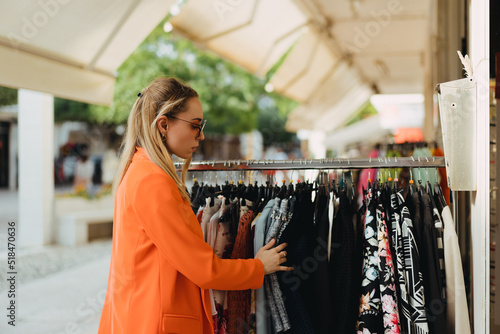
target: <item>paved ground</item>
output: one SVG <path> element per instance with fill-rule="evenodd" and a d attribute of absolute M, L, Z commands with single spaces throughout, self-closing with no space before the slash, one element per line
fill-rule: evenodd
<path fill-rule="evenodd" d="M 97 330 L 107 285 L 111 246 L 111 239 L 95 241 L 83 246 L 73 247 L 55 245 L 19 250 L 16 261 L 17 270 L 16 279 L 16 323 L 15 327 L 8 325 L 9 289 L 6 247 L 0 247 L 0 334 L 16 333 L 29 334 L 96 334 Z M 17 192 L 0 191 L 0 238 L 6 231 L 6 225 L 9 220 L 17 221 Z M 0 244 L 4 244 L 1 239 Z"/>
<path fill-rule="evenodd" d="M 0 291 L 0 334 L 12 333 L 49 334 L 76 333 L 83 334 L 97 333 L 98 326 L 106 289 L 110 258 L 111 240 L 94 241 L 88 245 L 74 248 L 55 246 L 46 247 L 38 252 L 20 256 L 18 260 L 19 268 L 17 273 L 16 300 L 16 328 L 7 325 L 7 310 L 10 300 L 8 296 L 9 288 L 4 269 L 1 269 L 2 275 L 2 284 Z M 5 253 L 0 253 L 0 259 L 5 257 Z"/>

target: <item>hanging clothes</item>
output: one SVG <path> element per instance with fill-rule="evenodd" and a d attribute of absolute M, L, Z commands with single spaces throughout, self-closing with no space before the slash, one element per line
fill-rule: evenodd
<path fill-rule="evenodd" d="M 363 198 L 363 186 L 367 186 L 368 180 L 372 180 L 370 182 L 376 179 L 376 177 L 377 169 L 362 169 L 359 175 L 357 193 L 359 194 L 358 199 L 358 206 L 360 207 L 362 206 Z M 368 154 L 368 158 L 375 158 L 379 156 L 379 151 L 378 149 L 374 149 Z"/>
<path fill-rule="evenodd" d="M 420 245 L 421 243 L 423 230 L 421 201 L 420 196 L 418 191 L 414 191 L 413 194 L 408 195 L 406 203 L 410 214 L 413 228 L 412 229 L 415 240 L 416 245 Z"/>
<path fill-rule="evenodd" d="M 223 221 L 219 220 L 216 237 L 213 249 L 215 254 L 220 258 L 225 259 L 231 258 L 234 242 L 234 238 L 230 231 L 231 221 L 227 220 Z M 228 308 L 227 304 L 226 291 L 220 290 L 213 290 L 214 299 L 215 301 L 217 314 L 214 319 L 215 334 L 230 334 L 227 329 L 228 319 Z M 224 217 L 232 218 L 233 216 L 228 214 L 229 210 L 234 209 L 238 199 L 235 199 L 234 201 L 219 210 L 224 210 L 219 213 L 221 218 Z"/>
<path fill-rule="evenodd" d="M 284 304 L 283 298 L 276 273 L 271 274 L 266 276 L 264 280 L 267 298 L 273 319 L 274 326 L 277 332 L 288 331 L 291 327 Z M 272 238 L 276 238 L 276 246 L 279 242 L 279 235 L 283 224 L 287 225 L 291 217 L 287 218 L 289 199 L 283 199 L 280 201 L 278 197 L 275 201 L 275 204 L 273 208 L 272 219 L 272 223 L 266 236 L 265 243 L 267 244 Z"/>
<path fill-rule="evenodd" d="M 418 247 L 416 242 L 414 229 L 411 218 L 410 212 L 406 206 L 402 206 L 401 211 L 401 230 L 403 250 L 404 260 L 404 280 L 406 284 L 406 290 L 408 293 L 408 304 L 403 312 L 408 312 L 410 321 L 409 326 L 409 330 L 421 334 L 429 333 L 426 313 L 425 308 L 425 296 L 419 256 Z"/>
<path fill-rule="evenodd" d="M 329 213 L 333 214 L 333 209 L 329 207 L 328 203 L 332 201 L 326 191 L 325 187 L 321 187 L 318 196 L 320 196 L 318 203 L 322 203 L 318 211 L 323 213 L 317 223 L 317 236 L 316 238 L 317 246 L 321 251 L 321 253 L 325 252 L 326 256 L 319 256 L 315 258 L 316 262 L 316 269 L 314 272 L 314 280 L 316 303 L 317 307 L 315 312 L 317 316 L 316 318 L 318 331 L 321 334 L 325 334 L 332 333 L 334 326 L 332 314 L 333 314 L 333 308 L 331 296 L 331 283 L 328 256 L 329 248 L 328 241 L 330 240 L 329 217 Z"/>
<path fill-rule="evenodd" d="M 439 273 L 440 271 L 439 277 L 441 293 L 441 299 L 445 305 L 447 304 L 446 289 L 446 273 L 444 253 L 444 226 L 443 222 L 441 218 L 440 212 L 436 201 L 432 201 L 433 205 L 433 220 L 436 234 L 436 238 L 438 255 Z"/>
<path fill-rule="evenodd" d="M 256 302 L 256 327 L 257 333 L 262 334 L 272 334 L 272 326 L 271 319 L 266 309 L 266 302 L 265 287 L 263 286 L 257 290 L 255 294 Z M 267 220 L 271 213 L 272 209 L 274 205 L 274 199 L 271 199 L 266 205 L 263 210 L 259 218 L 256 223 L 255 231 L 254 246 L 254 257 L 260 248 L 264 246 L 265 235 Z"/>
<path fill-rule="evenodd" d="M 428 181 L 432 184 L 439 183 L 439 179 L 437 177 L 435 168 L 424 168 L 416 167 L 412 169 L 413 178 L 420 181 L 424 184 Z M 416 161 L 419 157 L 421 161 L 422 160 L 430 159 L 429 157 L 433 156 L 430 150 L 426 147 L 421 147 L 423 148 L 418 148 L 413 151 L 412 155 Z"/>
<path fill-rule="evenodd" d="M 246 333 L 251 334 L 285 333 L 289 334 L 352 333 L 357 329 L 358 333 L 426 333 L 458 332 L 465 327 L 465 334 L 470 334 L 470 328 L 461 323 L 450 327 L 450 313 L 456 314 L 452 321 L 468 323 L 454 308 L 460 308 L 460 313 L 468 312 L 462 275 L 457 278 L 453 270 L 461 271 L 461 266 L 447 268 L 449 251 L 453 261 L 461 260 L 452 220 L 450 230 L 444 218 L 443 200 L 438 200 L 439 188 L 435 186 L 433 195 L 430 185 L 409 192 L 405 199 L 398 186 L 376 182 L 367 191 L 363 208 L 356 210 L 356 197 L 347 197 L 347 192 L 339 187 L 331 190 L 329 186 L 305 183 L 288 189 L 268 186 L 260 199 L 241 185 L 231 191 L 231 201 L 209 195 L 205 206 L 197 208 L 206 240 L 220 258 L 250 258 L 273 237 L 277 244 L 288 242 L 286 266 L 294 266 L 292 272 L 279 272 L 266 276 L 262 287 L 254 291 L 213 291 L 213 300 L 217 313 L 214 317 L 214 329 L 216 334 Z M 451 310 L 447 307 L 448 295 L 457 287 L 462 288 L 463 300 L 453 305 Z M 447 238 L 455 237 L 457 250 L 449 250 L 450 242 Z M 243 194 L 258 201 L 240 199 Z M 263 198 L 278 196 L 264 203 Z M 256 217 L 253 213 L 263 210 Z"/>
<path fill-rule="evenodd" d="M 439 178 L 439 184 L 442 190 L 443 195 L 447 205 L 450 205 L 450 190 L 448 186 L 448 181 L 445 167 L 441 167 L 443 168 L 438 168 Z M 444 157 L 445 155 L 443 149 L 439 147 L 437 147 L 432 151 L 432 155 L 437 157 L 441 156 Z"/>
<path fill-rule="evenodd" d="M 467 334 L 471 333 L 469 318 L 469 313 L 467 305 L 467 295 L 465 289 L 461 257 L 458 241 L 453 220 L 450 209 L 447 205 L 443 210 L 442 215 L 444 226 L 444 253 L 446 273 L 446 286 L 447 306 L 446 313 L 448 333 Z"/>
<path fill-rule="evenodd" d="M 442 300 L 442 281 L 439 261 L 439 257 L 435 224 L 432 214 L 433 207 L 429 195 L 424 190 L 420 196 L 422 204 L 422 218 L 423 228 L 422 239 L 419 245 L 421 260 L 421 265 L 424 282 L 426 302 L 428 301 L 426 306 L 427 312 L 429 329 L 430 333 L 446 333 L 446 321 L 445 317 L 446 307 L 446 300 Z"/>
<path fill-rule="evenodd" d="M 395 278 L 395 274 L 391 250 L 389 246 L 389 238 L 387 230 L 387 225 L 386 221 L 385 210 L 382 204 L 379 204 L 376 210 L 376 214 L 378 229 L 377 237 L 378 245 L 380 283 L 380 291 L 382 307 L 384 333 L 391 334 L 396 334 L 400 333 L 399 322 L 398 299 L 396 293 Z"/>
<path fill-rule="evenodd" d="M 211 218 L 220 208 L 222 201 L 220 198 L 216 198 L 216 199 L 209 197 L 206 200 L 206 205 L 202 215 L 201 228 L 206 242 L 207 240 L 207 228 Z"/>
<path fill-rule="evenodd" d="M 401 193 L 393 190 L 390 197 L 391 199 L 391 218 L 392 240 L 394 252 L 394 259 L 396 260 L 394 264 L 396 272 L 396 290 L 399 297 L 398 301 L 399 307 L 398 307 L 400 318 L 400 333 L 409 333 L 409 328 L 412 328 L 411 323 L 409 298 L 404 275 L 405 265 L 402 233 L 401 226 L 401 216 L 402 206 L 404 199 Z"/>
<path fill-rule="evenodd" d="M 341 191 L 339 195 L 340 199 L 339 210 L 333 224 L 332 247 L 332 252 L 329 267 L 329 274 L 331 279 L 332 321 L 334 329 L 332 333 L 355 333 L 357 315 L 359 304 L 359 295 L 361 283 L 361 258 L 359 257 L 356 242 L 356 236 L 354 226 L 357 224 L 355 212 L 345 192 Z"/>
<path fill-rule="evenodd" d="M 256 290 L 251 290 L 251 298 L 250 313 L 248 322 L 250 327 L 249 334 L 255 334 L 256 332 Z M 256 216 L 254 218 L 251 224 L 250 231 L 251 229 L 251 236 L 250 238 L 252 246 L 253 254 L 252 252 L 252 256 L 253 258 L 258 250 L 254 250 L 253 246 L 255 245 L 253 243 L 255 239 L 255 232 L 256 224 L 258 220 L 261 215 L 261 212 L 258 212 Z"/>
<path fill-rule="evenodd" d="M 363 269 L 361 289 L 361 295 L 359 307 L 359 313 L 357 325 L 357 329 L 358 333 L 366 334 L 373 333 L 383 333 L 383 322 L 381 308 L 380 288 L 378 246 L 377 235 L 376 204 L 373 198 L 372 189 L 368 189 L 366 197 L 366 206 L 364 242 L 363 265 Z"/>
<path fill-rule="evenodd" d="M 296 195 L 293 215 L 291 220 L 284 231 L 280 239 L 280 243 L 287 243 L 287 262 L 282 265 L 295 267 L 294 271 L 277 273 L 280 286 L 284 298 L 285 306 L 292 327 L 285 333 L 290 334 L 316 334 L 317 332 L 313 324 L 309 310 L 303 296 L 307 286 L 310 276 L 305 270 L 306 262 L 312 258 L 308 256 L 308 251 L 311 246 L 313 238 L 313 214 L 314 208 L 311 199 L 311 195 L 309 191 L 302 191 Z"/>
<path fill-rule="evenodd" d="M 229 333 L 247 333 L 249 330 L 249 321 L 251 302 L 251 290 L 241 290 L 237 291 L 227 291 L 228 317 L 228 329 Z M 238 234 L 235 241 L 231 259 L 249 259 L 253 257 L 253 243 L 251 237 L 251 231 L 250 227 L 254 217 L 254 214 L 252 210 L 245 210 L 245 213 L 241 217 L 239 224 Z"/>
<path fill-rule="evenodd" d="M 397 262 L 396 267 L 400 298 L 399 302 L 401 331 L 404 333 L 417 333 L 422 334 L 429 333 L 425 308 L 425 302 L 424 289 L 420 264 L 418 249 L 415 239 L 414 229 L 409 209 L 405 204 L 401 190 L 391 195 L 391 205 L 393 209 L 392 226 Z"/>

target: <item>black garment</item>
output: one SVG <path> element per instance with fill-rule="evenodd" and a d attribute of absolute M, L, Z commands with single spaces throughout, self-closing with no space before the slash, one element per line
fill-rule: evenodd
<path fill-rule="evenodd" d="M 287 262 L 283 265 L 288 266 L 292 266 L 296 269 L 291 272 L 279 272 L 278 277 L 283 296 L 284 301 L 291 325 L 291 329 L 285 332 L 288 334 L 313 334 L 317 333 L 312 322 L 307 303 L 303 297 L 307 292 L 307 286 L 313 286 L 310 284 L 310 274 L 304 270 L 304 264 L 309 253 L 313 239 L 313 208 L 309 192 L 303 192 L 297 196 L 294 213 L 292 219 L 283 233 L 280 241 L 284 243 L 288 243 L 287 252 Z"/>
<path fill-rule="evenodd" d="M 317 223 L 317 229 L 316 246 L 318 250 L 314 254 L 314 261 L 317 268 L 313 273 L 314 279 L 316 306 L 316 311 L 313 316 L 314 321 L 319 333 L 323 334 L 328 334 L 332 333 L 334 327 L 333 318 L 333 311 L 330 291 L 332 282 L 329 276 L 328 248 L 329 230 L 329 209 L 328 204 L 330 200 L 326 195 L 324 199 L 320 198 L 318 203 L 325 203 L 325 207 L 321 218 Z"/>
<path fill-rule="evenodd" d="M 446 272 L 445 268 L 444 247 L 444 226 L 439 209 L 439 205 L 431 196 L 431 200 L 433 212 L 433 219 L 437 241 L 438 258 L 439 264 L 440 273 L 441 281 L 440 279 L 441 289 L 441 299 L 446 303 L 447 298 L 446 295 Z"/>
<path fill-rule="evenodd" d="M 314 224 L 317 228 L 317 226 L 322 218 L 327 205 L 327 199 L 328 199 L 327 195 L 327 190 L 325 186 L 321 184 L 316 192 L 316 195 L 314 203 Z"/>
<path fill-rule="evenodd" d="M 414 231 L 414 235 L 416 244 L 420 247 L 421 243 L 423 230 L 422 216 L 422 210 L 420 200 L 420 195 L 418 191 L 415 191 L 411 196 L 409 200 L 408 207 L 412 220 Z"/>
<path fill-rule="evenodd" d="M 357 253 L 355 241 L 357 236 L 354 233 L 353 217 L 355 217 L 354 212 L 345 193 L 343 191 L 339 194 L 340 200 L 340 204 L 338 212 L 333 225 L 332 248 L 330 262 L 331 293 L 333 330 L 331 333 L 346 334 L 355 333 L 356 327 L 357 314 L 359 311 L 359 298 L 361 282 L 361 269 L 362 265 L 361 260 Z"/>
<path fill-rule="evenodd" d="M 441 272 L 439 262 L 439 255 L 437 243 L 437 239 L 432 211 L 431 199 L 426 192 L 421 195 L 421 202 L 423 230 L 422 237 L 419 246 L 421 253 L 421 268 L 424 281 L 425 300 L 427 317 L 430 333 L 435 334 L 446 333 L 446 318 L 445 320 L 446 305 L 444 300 L 442 300 L 442 285 Z"/>

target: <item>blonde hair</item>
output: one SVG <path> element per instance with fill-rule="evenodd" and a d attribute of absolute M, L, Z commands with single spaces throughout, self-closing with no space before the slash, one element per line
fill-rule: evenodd
<path fill-rule="evenodd" d="M 122 150 L 118 172 L 113 184 L 113 196 L 114 196 L 129 167 L 137 147 L 142 147 L 145 151 L 152 162 L 165 171 L 176 183 L 181 196 L 190 204 L 190 199 L 189 194 L 185 185 L 185 177 L 192 158 L 185 159 L 182 170 L 181 179 L 177 175 L 171 154 L 162 140 L 162 136 L 157 126 L 157 121 L 161 116 L 166 115 L 174 116 L 185 111 L 187 107 L 187 103 L 190 98 L 198 97 L 197 92 L 187 85 L 174 78 L 159 78 L 150 83 L 150 85 L 141 92 L 139 97 L 134 104 L 128 118 L 127 129 L 121 146 Z"/>

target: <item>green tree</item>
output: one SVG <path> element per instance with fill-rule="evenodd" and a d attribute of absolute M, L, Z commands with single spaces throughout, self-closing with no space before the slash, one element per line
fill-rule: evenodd
<path fill-rule="evenodd" d="M 65 121 L 82 121 L 92 123 L 89 118 L 90 112 L 89 114 L 90 107 L 88 104 L 56 97 L 54 100 L 54 121 L 57 123 Z"/>
<path fill-rule="evenodd" d="M 267 93 L 264 88 L 266 81 L 256 77 L 237 66 L 208 51 L 200 50 L 190 41 L 174 34 L 164 32 L 162 22 L 131 55 L 118 70 L 113 103 L 110 107 L 90 105 L 88 117 L 92 122 L 103 124 L 124 124 L 138 93 L 157 76 L 174 76 L 187 82 L 199 93 L 204 109 L 204 116 L 207 120 L 206 133 L 227 133 L 235 135 L 268 125 L 271 120 L 278 125 L 271 129 L 277 133 L 275 140 L 286 140 L 294 136 L 283 129 L 287 114 L 298 104 L 294 101 L 274 93 Z"/>
<path fill-rule="evenodd" d="M 0 87 L 0 106 L 17 104 L 18 97 L 17 96 L 17 91 L 18 90 L 5 87 Z"/>
<path fill-rule="evenodd" d="M 351 125 L 371 116 L 378 114 L 378 112 L 374 106 L 369 102 L 366 102 L 346 121 L 345 126 L 347 126 Z"/>

